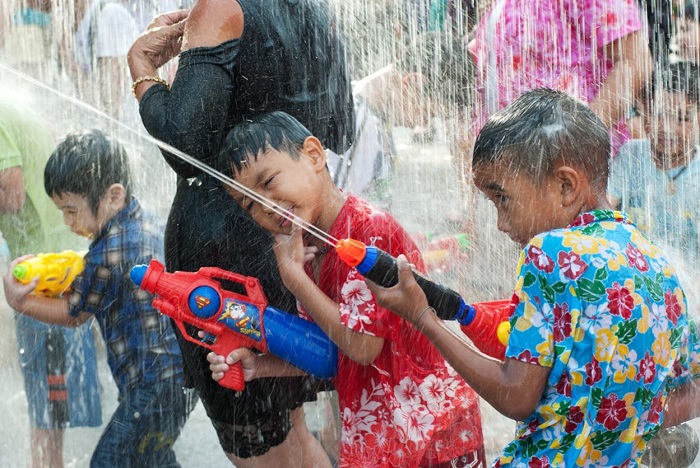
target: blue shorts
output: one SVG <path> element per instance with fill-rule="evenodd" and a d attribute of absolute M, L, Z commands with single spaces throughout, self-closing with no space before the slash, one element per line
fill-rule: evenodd
<path fill-rule="evenodd" d="M 182 388 L 182 378 L 170 378 L 154 384 L 143 384 L 129 390 L 125 395 L 120 395 L 120 402 L 110 421 L 104 431 L 93 453 L 90 468 L 111 468 L 117 466 L 158 468 L 179 467 L 175 454 L 172 448 L 197 401 L 196 392 Z"/>
<path fill-rule="evenodd" d="M 75 329 L 48 325 L 20 314 L 15 314 L 15 325 L 21 370 L 23 375 L 31 426 L 38 429 L 53 429 L 69 427 L 99 427 L 102 422 L 102 411 L 98 380 L 94 339 L 89 323 Z M 54 372 L 50 366 L 55 365 L 53 369 L 60 368 L 61 372 Z M 57 341 L 62 346 L 53 346 Z"/>

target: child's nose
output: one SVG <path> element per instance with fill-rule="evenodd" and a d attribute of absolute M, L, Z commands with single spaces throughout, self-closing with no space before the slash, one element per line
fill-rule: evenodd
<path fill-rule="evenodd" d="M 505 216 L 499 215 L 497 218 L 497 226 L 498 230 L 506 234 L 510 233 L 509 232 L 509 224 Z"/>

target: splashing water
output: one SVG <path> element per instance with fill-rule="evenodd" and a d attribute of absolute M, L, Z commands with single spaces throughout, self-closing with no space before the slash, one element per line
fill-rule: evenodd
<path fill-rule="evenodd" d="M 376 106 L 372 110 L 392 128 L 393 166 L 387 182 L 389 197 L 381 200 L 411 233 L 424 236 L 426 249 L 431 239 L 448 234 L 467 233 L 471 242 L 470 250 L 453 262 L 440 263 L 430 274 L 475 301 L 508 297 L 513 285 L 518 249 L 497 227 L 495 209 L 482 197 L 475 194 L 470 184 L 469 164 L 460 157 L 468 154 L 473 135 L 472 114 L 481 114 L 481 102 L 475 96 L 474 74 L 482 73 L 486 85 L 513 84 L 513 89 L 505 87 L 506 101 L 514 97 L 516 85 L 524 84 L 513 61 L 494 75 L 489 55 L 476 70 L 466 59 L 466 44 L 476 36 L 470 32 L 476 23 L 472 1 L 418 1 L 328 0 L 338 19 L 338 27 L 346 34 L 356 91 Z M 134 98 L 112 106 L 123 110 L 108 113 L 100 98 L 100 91 L 112 91 L 122 83 L 97 77 L 73 79 L 68 69 L 55 66 L 64 52 L 58 44 L 74 34 L 78 0 L 2 0 L 0 7 L 0 44 L 4 35 L 6 48 L 0 50 L 0 87 L 15 100 L 44 114 L 57 136 L 80 128 L 99 127 L 125 144 L 132 159 L 138 195 L 145 205 L 165 217 L 174 193 L 175 176 L 158 152 L 164 149 L 280 214 L 329 245 L 337 244 L 337 240 L 191 157 L 147 135 L 139 123 Z M 656 185 L 623 206 L 638 224 L 657 236 L 656 241 L 667 244 L 689 296 L 690 313 L 699 317 L 697 302 L 698 246 L 686 241 L 697 228 L 693 213 L 675 197 L 656 197 L 660 192 L 669 194 L 673 170 L 667 178 L 653 180 Z M 0 390 L 0 406 L 14 423 L 0 430 L 0 466 L 26 465 L 29 456 L 26 405 L 16 360 L 10 313 L 3 313 L 4 344 L 0 369 L 4 381 L 15 383 Z M 646 110 L 635 96 L 628 96 L 623 114 L 630 114 L 631 141 L 650 139 L 655 146 L 691 139 L 693 150 L 698 143 L 698 118 L 691 106 L 680 114 L 667 112 L 667 95 L 660 112 L 653 113 L 652 132 L 632 112 Z M 177 454 L 184 467 L 205 461 L 212 466 L 228 466 L 205 415 L 192 416 L 178 442 L 182 448 Z M 510 440 L 515 426 L 483 404 L 483 424 L 489 461 Z M 66 458 L 69 466 L 86 466 L 99 431 L 84 429 L 67 430 Z M 569 49 L 554 53 L 544 69 L 548 79 L 563 69 L 567 75 L 556 80 L 565 90 L 575 90 L 583 79 L 578 68 L 567 63 L 573 52 Z M 135 0 L 124 2 L 138 19 L 136 29 L 141 30 L 162 4 L 173 8 L 190 6 L 192 2 Z M 538 37 L 558 37 L 561 31 L 535 16 L 524 18 L 521 31 L 524 44 L 542 44 Z M 671 41 L 671 62 L 684 56 L 698 62 L 698 48 L 691 34 L 680 35 Z M 686 171 L 673 180 L 678 194 L 685 187 L 700 186 L 700 172 Z M 45 18 L 28 10 L 40 11 L 43 3 L 56 11 L 49 25 L 55 39 L 46 39 L 40 32 Z M 330 425 L 330 417 L 322 411 L 310 417 L 309 427 L 318 432 Z M 486 34 L 495 34 L 506 25 L 503 18 L 487 19 L 481 25 Z M 664 37 L 663 24 L 650 21 L 649 31 L 655 45 Z M 505 0 L 480 2 L 479 12 L 505 7 Z M 621 187 L 635 187 L 634 174 L 623 174 Z M 681 130 L 677 139 L 669 137 L 683 119 L 693 124 Z M 686 33 L 694 25 L 684 14 L 677 20 Z M 631 159 L 640 160 L 646 148 L 632 145 Z M 104 369 L 101 378 L 109 395 L 109 372 Z M 625 81 L 618 92 L 629 95 L 631 81 Z M 650 11 L 661 11 L 661 2 L 650 1 Z M 445 67 L 465 79 L 454 79 L 444 72 Z M 530 47 L 531 54 L 551 53 L 547 50 Z M 172 76 L 173 65 L 167 65 L 162 76 Z M 46 60 L 29 60 L 35 53 L 42 53 Z M 114 409 L 105 397 L 106 416 Z M 8 12 L 25 9 L 23 16 Z"/>

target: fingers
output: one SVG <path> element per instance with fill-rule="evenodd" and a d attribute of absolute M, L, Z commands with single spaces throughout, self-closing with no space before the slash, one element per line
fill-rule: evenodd
<path fill-rule="evenodd" d="M 207 360 L 210 364 L 209 367 L 212 373 L 212 378 L 216 381 L 221 380 L 230 367 L 226 362 L 226 358 L 213 352 L 207 353 Z"/>
<path fill-rule="evenodd" d="M 155 27 L 170 26 L 182 22 L 187 18 L 189 14 L 189 10 L 184 9 L 182 10 L 178 10 L 166 13 L 156 16 L 148 26 L 148 29 L 151 29 Z"/>
<path fill-rule="evenodd" d="M 417 285 L 413 272 L 412 266 L 403 254 L 402 254 L 397 257 L 396 261 L 398 270 L 399 280 L 399 284 L 406 287 L 411 287 L 413 283 Z"/>
<path fill-rule="evenodd" d="M 25 255 L 17 258 L 11 261 L 8 267 L 8 271 L 12 271 L 16 265 L 22 262 L 31 258 L 35 257 L 35 255 L 28 254 L 30 255 Z"/>
<path fill-rule="evenodd" d="M 252 352 L 246 348 L 240 348 L 233 351 L 226 357 L 225 362 L 229 365 L 233 365 L 251 356 L 252 356 Z"/>
<path fill-rule="evenodd" d="M 318 253 L 319 251 L 318 247 L 314 246 L 305 246 L 304 249 L 304 262 L 309 262 L 313 260 Z"/>

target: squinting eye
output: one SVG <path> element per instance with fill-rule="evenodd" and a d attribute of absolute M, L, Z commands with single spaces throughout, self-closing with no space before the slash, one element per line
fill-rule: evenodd
<path fill-rule="evenodd" d="M 274 178 L 274 176 L 271 176 L 270 178 L 265 181 L 264 185 L 267 189 L 272 182 Z"/>

